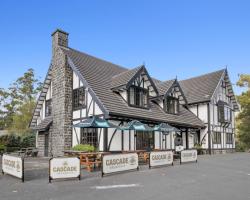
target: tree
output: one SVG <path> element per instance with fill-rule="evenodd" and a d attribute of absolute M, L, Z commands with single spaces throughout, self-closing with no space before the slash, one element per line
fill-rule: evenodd
<path fill-rule="evenodd" d="M 238 101 L 240 104 L 241 108 L 241 112 L 238 114 L 237 119 L 237 123 L 238 137 L 240 144 L 242 144 L 245 149 L 249 149 L 250 147 L 250 75 L 248 74 L 243 74 L 239 76 L 241 77 L 237 83 L 237 85 L 241 87 L 247 89 L 239 96 L 238 97 Z"/>
<path fill-rule="evenodd" d="M 36 78 L 33 69 L 28 69 L 28 71 L 24 73 L 22 77 L 18 78 L 14 83 L 12 83 L 8 89 L 0 88 L 0 129 L 7 129 L 13 133 L 22 134 L 31 132 L 28 126 L 31 119 L 32 115 L 34 109 L 37 96 L 41 89 L 41 85 L 40 81 Z"/>

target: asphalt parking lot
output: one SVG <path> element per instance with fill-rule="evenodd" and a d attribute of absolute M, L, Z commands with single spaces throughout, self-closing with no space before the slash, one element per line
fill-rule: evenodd
<path fill-rule="evenodd" d="M 100 172 L 87 173 L 85 170 L 82 170 L 82 180 L 54 181 L 48 184 L 48 159 L 28 159 L 25 163 L 25 183 L 22 183 L 20 180 L 8 175 L 0 175 L 0 200 L 14 200 L 18 199 L 29 200 L 43 200 L 47 199 L 56 200 L 76 199 L 97 200 L 95 199 L 110 200 L 116 199 L 125 200 L 130 199 L 144 200 L 151 199 L 158 200 L 162 199 L 187 200 L 227 200 L 235 199 L 240 200 L 245 200 L 250 199 L 250 153 L 235 153 L 233 154 L 215 155 L 211 156 L 207 155 L 198 157 L 198 163 L 191 163 L 180 165 L 177 161 L 174 166 L 151 169 L 149 170 L 146 166 L 142 166 L 139 171 L 135 171 L 121 174 L 117 174 L 101 178 Z"/>

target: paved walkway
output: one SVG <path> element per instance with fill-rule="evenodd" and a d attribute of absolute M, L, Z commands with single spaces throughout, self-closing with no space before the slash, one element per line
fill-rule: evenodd
<path fill-rule="evenodd" d="M 198 163 L 192 163 L 180 165 L 176 162 L 174 166 L 153 169 L 149 170 L 145 165 L 138 171 L 131 172 L 109 176 L 102 178 L 100 172 L 88 173 L 84 170 L 82 172 L 82 180 L 55 181 L 50 184 L 48 182 L 48 159 L 28 159 L 26 162 L 26 174 L 25 183 L 22 183 L 17 179 L 7 175 L 0 175 L 0 200 L 13 200 L 17 199 L 32 200 L 43 200 L 47 199 L 60 200 L 68 199 L 105 200 L 111 200 L 115 199 L 124 200 L 130 199 L 142 200 L 151 199 L 158 200 L 162 199 L 187 200 L 221 200 L 225 199 L 230 200 L 245 200 L 250 199 L 250 153 L 233 153 L 235 154 L 217 155 L 210 156 L 208 155 L 198 157 Z"/>

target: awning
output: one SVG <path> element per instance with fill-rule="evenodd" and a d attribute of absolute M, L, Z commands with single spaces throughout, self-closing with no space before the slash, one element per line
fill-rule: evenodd
<path fill-rule="evenodd" d="M 121 130 L 129 130 L 144 131 L 153 131 L 153 129 L 147 125 L 139 121 L 135 120 L 131 121 L 126 125 L 119 128 Z"/>
<path fill-rule="evenodd" d="M 157 124 L 154 128 L 153 127 L 154 131 L 159 131 L 164 133 L 162 134 L 166 134 L 166 135 L 170 133 L 168 132 L 177 132 L 178 135 L 180 130 L 166 123 L 162 123 L 158 125 Z"/>
<path fill-rule="evenodd" d="M 48 130 L 53 121 L 52 118 L 52 116 L 49 116 L 47 117 L 43 120 L 42 120 L 40 124 L 38 124 L 35 128 L 34 126 L 33 130 L 39 131 L 43 132 L 41 131 L 45 131 Z"/>
<path fill-rule="evenodd" d="M 83 121 L 73 125 L 73 127 L 86 128 L 117 128 L 119 127 L 111 123 L 104 119 L 94 116 L 93 117 L 87 118 L 87 119 Z"/>

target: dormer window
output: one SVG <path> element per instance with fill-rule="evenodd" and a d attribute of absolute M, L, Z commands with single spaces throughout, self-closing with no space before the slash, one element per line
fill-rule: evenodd
<path fill-rule="evenodd" d="M 130 106 L 142 108 L 148 108 L 148 90 L 137 86 L 132 85 L 132 86 L 129 87 L 128 94 L 128 102 Z"/>
<path fill-rule="evenodd" d="M 173 97 L 171 96 L 167 96 L 164 101 L 164 108 L 165 112 L 169 113 L 170 114 L 178 114 L 179 110 L 179 102 L 178 98 Z"/>

